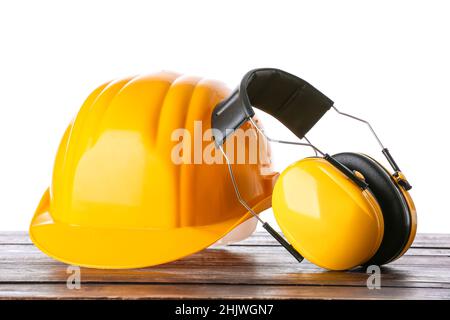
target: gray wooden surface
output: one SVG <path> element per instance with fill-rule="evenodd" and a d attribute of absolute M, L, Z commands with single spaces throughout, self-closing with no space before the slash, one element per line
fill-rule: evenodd
<path fill-rule="evenodd" d="M 190 299 L 203 298 L 264 298 L 287 299 L 293 298 L 342 299 L 450 299 L 450 234 L 419 234 L 412 247 L 405 256 L 381 269 L 381 289 L 369 290 L 366 285 L 368 274 L 362 269 L 343 272 L 332 272 L 321 269 L 307 262 L 299 264 L 265 233 L 256 233 L 250 238 L 235 245 L 208 249 L 178 261 L 154 267 L 130 270 L 104 270 L 81 268 L 81 289 L 69 290 L 66 285 L 68 275 L 67 266 L 46 256 L 31 244 L 27 234 L 23 232 L 1 232 L 0 237 L 0 299 L 34 299 L 39 298 L 62 299 L 87 299 L 91 298 L 106 299 L 151 299 L 164 298 L 175 299 L 186 298 Z"/>

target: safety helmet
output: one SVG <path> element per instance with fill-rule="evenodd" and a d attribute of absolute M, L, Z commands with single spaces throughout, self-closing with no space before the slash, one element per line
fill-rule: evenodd
<path fill-rule="evenodd" d="M 181 142 L 173 139 L 173 131 L 182 127 L 193 137 L 196 133 L 196 121 L 202 121 L 201 134 L 211 127 L 210 118 L 215 105 L 229 95 L 229 90 L 219 82 L 165 72 L 128 78 L 105 83 L 92 92 L 64 134 L 56 156 L 51 186 L 43 195 L 31 223 L 30 236 L 36 246 L 51 257 L 70 264 L 102 268 L 134 268 L 155 265 L 175 260 L 210 246 L 252 216 L 237 201 L 226 163 L 175 163 L 172 158 L 175 146 Z M 233 164 L 233 169 L 242 195 L 257 213 L 271 206 L 271 196 L 276 174 L 271 171 L 270 162 L 259 159 L 255 164 Z M 183 141 L 182 157 L 194 152 L 195 142 Z M 270 157 L 265 143 L 259 145 L 264 149 L 259 153 Z M 203 143 L 200 151 L 205 151 L 209 143 Z M 239 144 L 237 148 L 248 148 Z M 259 134 L 256 139 L 264 139 Z"/>

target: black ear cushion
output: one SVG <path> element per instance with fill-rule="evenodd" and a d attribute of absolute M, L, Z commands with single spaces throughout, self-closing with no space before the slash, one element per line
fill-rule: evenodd
<path fill-rule="evenodd" d="M 384 221 L 384 235 L 380 247 L 374 256 L 364 264 L 368 265 L 380 265 L 385 264 L 396 258 L 407 244 L 411 230 L 411 216 L 406 201 L 398 188 L 392 180 L 386 169 L 373 159 L 365 155 L 353 153 L 340 153 L 333 157 L 351 170 L 359 171 L 365 178 L 370 190 L 376 199 L 382 210 Z"/>

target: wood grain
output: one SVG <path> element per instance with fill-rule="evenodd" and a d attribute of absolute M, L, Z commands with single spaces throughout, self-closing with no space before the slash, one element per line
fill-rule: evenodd
<path fill-rule="evenodd" d="M 172 263 L 148 268 L 127 270 L 104 270 L 81 268 L 82 285 L 80 290 L 70 290 L 66 288 L 67 266 L 48 257 L 32 245 L 26 232 L 2 232 L 0 236 L 0 299 L 34 299 L 38 298 L 61 299 L 151 299 L 164 298 L 175 299 L 220 298 L 303 299 L 307 298 L 328 299 L 450 299 L 450 234 L 419 234 L 411 249 L 401 258 L 382 268 L 381 290 L 369 290 L 366 285 L 368 274 L 361 268 L 345 272 L 332 272 L 321 269 L 308 262 L 299 264 L 265 233 L 256 233 L 250 238 L 238 244 L 226 247 L 213 247 Z"/>
<path fill-rule="evenodd" d="M 387 287 L 377 290 L 371 290 L 361 287 L 337 286 L 274 286 L 252 285 L 159 285 L 137 284 L 131 283 L 129 284 L 96 284 L 82 285 L 81 290 L 68 290 L 64 284 L 36 284 L 31 286 L 27 284 L 5 285 L 0 285 L 0 299 L 123 299 L 255 299 L 352 299 L 356 300 L 363 299 L 377 300 L 382 299 L 450 299 L 450 294 L 448 289 L 416 288 L 393 288 Z"/>

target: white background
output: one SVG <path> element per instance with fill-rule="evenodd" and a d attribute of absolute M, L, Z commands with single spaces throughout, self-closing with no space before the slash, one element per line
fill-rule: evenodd
<path fill-rule="evenodd" d="M 450 43 L 450 5 L 444 1 L 274 1 L 122 1 L 16 1 L 0 2 L 0 230 L 26 230 L 43 191 L 50 183 L 54 155 L 65 128 L 91 90 L 107 80 L 124 76 L 152 72 L 164 69 L 218 79 L 234 87 L 247 70 L 257 67 L 278 67 L 300 76 L 328 95 L 343 110 L 369 119 L 414 186 L 412 192 L 419 212 L 419 232 L 450 232 L 449 188 L 450 180 L 448 141 L 449 133 Z M 330 153 L 342 151 L 362 151 L 382 159 L 378 145 L 364 126 L 336 116 L 331 110 L 308 135 L 316 144 Z M 291 162 L 311 152 L 300 148 L 274 146 L 276 166 L 279 170 Z M 286 137 L 290 135 L 273 120 L 264 118 L 266 130 L 273 136 Z"/>

